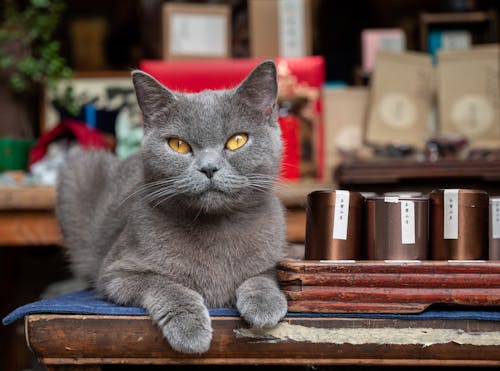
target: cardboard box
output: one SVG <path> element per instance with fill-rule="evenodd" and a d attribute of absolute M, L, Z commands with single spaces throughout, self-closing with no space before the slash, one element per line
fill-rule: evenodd
<path fill-rule="evenodd" d="M 499 99 L 500 91 L 499 69 L 500 53 L 500 46 L 479 47 L 466 51 L 443 51 L 438 53 L 439 62 L 438 71 L 438 89 L 440 130 L 442 134 L 457 134 L 465 136 L 470 140 L 472 145 L 483 147 L 498 146 L 500 138 L 500 103 Z"/>
<path fill-rule="evenodd" d="M 404 51 L 406 48 L 406 38 L 404 30 L 395 28 L 397 29 L 366 29 L 362 31 L 361 40 L 362 38 L 362 69 L 364 73 L 371 73 L 375 64 L 377 53 L 381 50 L 400 52 Z"/>
<path fill-rule="evenodd" d="M 339 165 L 344 158 L 341 154 L 353 154 L 361 150 L 363 146 L 362 139 L 363 129 L 368 102 L 369 89 L 365 87 L 348 87 L 344 88 L 323 88 L 323 114 L 325 133 L 325 148 L 324 171 L 325 177 L 328 181 L 332 179 L 334 169 Z"/>
<path fill-rule="evenodd" d="M 249 14 L 250 46 L 250 53 L 251 57 L 260 58 L 267 58 L 282 57 L 286 58 L 297 57 L 302 57 L 312 55 L 312 43 L 311 0 L 249 0 L 248 4 Z"/>
<path fill-rule="evenodd" d="M 399 53 L 381 51 L 378 55 L 373 77 L 370 95 L 370 106 L 365 133 L 365 141 L 370 144 L 382 146 L 391 144 L 400 145 L 409 145 L 419 148 L 423 148 L 428 136 L 432 135 L 430 118 L 432 117 L 434 95 L 435 75 L 430 56 L 426 53 L 409 52 Z"/>
<path fill-rule="evenodd" d="M 194 4 L 167 3 L 163 7 L 163 59 L 168 60 L 176 59 L 209 58 L 227 58 L 231 57 L 231 9 L 229 5 Z"/>

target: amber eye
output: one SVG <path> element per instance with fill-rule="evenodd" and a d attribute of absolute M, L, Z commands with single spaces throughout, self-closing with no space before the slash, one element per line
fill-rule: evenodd
<path fill-rule="evenodd" d="M 248 135 L 243 133 L 238 133 L 229 138 L 226 144 L 226 148 L 233 151 L 240 148 L 241 147 L 248 141 Z"/>
<path fill-rule="evenodd" d="M 184 154 L 191 152 L 191 148 L 189 144 L 185 141 L 181 139 L 178 137 L 173 137 L 168 139 L 168 145 L 175 151 L 179 153 Z"/>

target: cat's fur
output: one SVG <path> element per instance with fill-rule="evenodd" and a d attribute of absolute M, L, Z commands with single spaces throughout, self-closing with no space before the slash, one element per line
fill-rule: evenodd
<path fill-rule="evenodd" d="M 262 327 L 275 325 L 286 313 L 286 300 L 277 285 L 273 271 L 276 262 L 282 258 L 285 241 L 285 227 L 282 207 L 272 191 L 273 183 L 278 173 L 282 148 L 277 120 L 277 93 L 276 68 L 273 62 L 267 61 L 257 66 L 247 79 L 234 89 L 187 94 L 172 92 L 144 72 L 134 71 L 132 75 L 139 104 L 143 113 L 145 133 L 141 153 L 122 161 L 105 152 L 81 153 L 70 157 L 61 171 L 58 192 L 57 212 L 74 273 L 77 277 L 85 279 L 105 297 L 117 303 L 140 306 L 147 310 L 173 348 L 182 352 L 206 352 L 210 345 L 212 330 L 207 307 L 222 307 L 236 305 L 243 317 L 252 325 Z M 233 152 L 224 148 L 229 136 L 241 132 L 249 134 L 248 143 Z M 191 145 L 192 153 L 179 154 L 166 145 L 169 137 L 180 137 Z M 211 179 L 202 170 L 208 167 L 215 171 Z"/>

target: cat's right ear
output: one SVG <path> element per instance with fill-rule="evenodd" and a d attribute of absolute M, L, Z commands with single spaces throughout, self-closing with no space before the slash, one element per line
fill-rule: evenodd
<path fill-rule="evenodd" d="M 138 103 L 143 115 L 146 119 L 150 117 L 160 110 L 168 109 L 176 100 L 175 95 L 149 74 L 139 70 L 134 70 L 132 73 L 132 78 L 137 98 Z"/>

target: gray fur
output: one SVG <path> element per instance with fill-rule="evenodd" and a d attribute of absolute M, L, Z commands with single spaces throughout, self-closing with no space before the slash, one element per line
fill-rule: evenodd
<path fill-rule="evenodd" d="M 207 307 L 224 307 L 236 305 L 243 317 L 252 325 L 260 327 L 275 325 L 286 312 L 286 300 L 277 285 L 273 271 L 276 262 L 282 258 L 285 241 L 285 227 L 282 207 L 272 190 L 279 168 L 281 145 L 276 103 L 277 89 L 275 64 L 268 61 L 261 63 L 236 89 L 187 94 L 172 92 L 145 73 L 136 70 L 132 74 L 139 104 L 143 113 L 145 132 L 141 153 L 122 161 L 105 152 L 81 153 L 71 155 L 62 170 L 58 187 L 57 212 L 73 270 L 76 276 L 89 282 L 100 294 L 116 303 L 141 306 L 147 310 L 172 347 L 178 351 L 200 353 L 209 350 L 212 333 Z M 238 132 L 248 133 L 249 141 L 234 153 L 225 149 L 226 139 Z M 167 138 L 178 135 L 192 146 L 192 153 L 177 154 L 167 144 Z M 200 169 L 204 166 L 212 166 L 218 169 L 210 180 Z"/>

